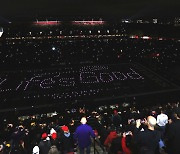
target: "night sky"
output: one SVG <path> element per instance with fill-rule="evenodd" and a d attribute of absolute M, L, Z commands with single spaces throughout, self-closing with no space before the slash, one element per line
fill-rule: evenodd
<path fill-rule="evenodd" d="M 130 18 L 149 17 L 164 17 L 162 18 L 180 16 L 180 0 L 1 0 L 0 16 L 6 18 L 27 17 L 50 16 L 57 16 L 55 17 L 62 16 L 102 16 Z"/>

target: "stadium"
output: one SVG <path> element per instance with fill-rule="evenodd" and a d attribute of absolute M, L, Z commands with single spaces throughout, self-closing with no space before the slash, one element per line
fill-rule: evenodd
<path fill-rule="evenodd" d="M 88 125 L 92 127 L 91 137 L 92 143 L 84 149 L 90 148 L 87 154 L 93 153 L 112 154 L 144 154 L 149 152 L 155 154 L 178 154 L 179 130 L 180 73 L 180 36 L 179 17 L 169 19 L 155 18 L 137 18 L 137 15 L 130 18 L 112 18 L 108 16 L 78 16 L 50 17 L 39 16 L 14 20 L 10 21 L 4 18 L 0 19 L 0 101 L 1 105 L 0 112 L 0 120 L 2 124 L 0 136 L 0 153 L 23 154 L 35 153 L 46 154 L 42 145 L 46 142 L 48 148 L 47 154 L 54 145 L 57 149 L 57 154 L 82 153 L 82 148 L 80 142 L 76 136 L 78 126 L 85 125 L 79 120 L 83 117 L 87 119 Z M 66 137 L 66 133 L 70 133 L 74 137 L 73 141 L 66 141 L 69 146 L 72 142 L 72 147 L 68 149 L 61 138 Z M 143 130 L 145 132 L 150 130 L 156 133 L 153 138 L 138 136 Z M 157 117 L 162 114 L 167 115 L 166 122 Z M 155 120 L 155 124 L 151 124 L 150 118 Z M 111 132 L 116 134 L 114 138 L 111 136 Z M 140 120 L 140 129 L 137 121 Z"/>
<path fill-rule="evenodd" d="M 2 109 L 11 109 L 15 108 L 17 110 L 23 107 L 30 108 L 36 106 L 56 104 L 62 105 L 77 102 L 94 102 L 102 100 L 111 100 L 113 104 L 118 98 L 131 100 L 136 96 L 145 96 L 162 95 L 168 93 L 176 93 L 179 91 L 178 78 L 173 81 L 167 79 L 168 73 L 162 75 L 163 68 L 169 69 L 173 66 L 178 66 L 179 63 L 178 58 L 179 53 L 178 48 L 179 42 L 178 38 L 166 38 L 161 36 L 141 36 L 129 34 L 129 30 L 125 23 L 109 23 L 111 22 L 99 20 L 83 20 L 63 22 L 61 21 L 42 21 L 38 20 L 35 22 L 20 24 L 22 23 L 12 23 L 4 26 L 4 33 L 1 39 L 1 69 L 4 70 L 1 74 L 1 95 Z M 168 53 L 170 49 L 170 45 L 174 48 L 173 53 Z M 151 101 L 157 101 L 152 99 Z"/>

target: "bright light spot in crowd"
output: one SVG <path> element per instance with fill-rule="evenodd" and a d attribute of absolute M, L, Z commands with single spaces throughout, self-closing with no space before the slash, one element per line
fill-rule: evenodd
<path fill-rule="evenodd" d="M 126 23 L 130 23 L 130 21 L 128 20 L 123 21 Z"/>
<path fill-rule="evenodd" d="M 143 36 L 142 39 L 151 39 L 151 37 L 147 36 Z"/>
<path fill-rule="evenodd" d="M 3 32 L 3 28 L 0 28 L 0 38 L 2 36 Z"/>
<path fill-rule="evenodd" d="M 136 35 L 133 35 L 129 37 L 131 38 L 135 39 L 133 38 L 137 39 L 140 37 Z M 144 39 L 144 38 L 143 37 L 143 39 Z"/>
<path fill-rule="evenodd" d="M 52 47 L 53 52 L 56 48 L 54 47 Z"/>

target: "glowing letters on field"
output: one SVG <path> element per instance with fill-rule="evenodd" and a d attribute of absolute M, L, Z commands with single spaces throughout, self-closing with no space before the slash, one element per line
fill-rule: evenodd
<path fill-rule="evenodd" d="M 74 70 L 64 72 L 58 71 L 54 73 L 53 72 L 33 73 L 33 75 L 29 74 L 28 73 L 21 78 L 21 80 L 18 78 L 14 79 L 10 74 L 7 74 L 6 77 L 0 77 L 0 93 L 6 92 L 21 91 L 34 91 L 38 92 L 38 90 L 53 89 L 62 89 L 62 90 L 67 87 L 78 87 L 82 85 L 89 85 L 90 88 L 94 88 L 92 87 L 97 84 L 97 87 L 99 87 L 99 90 L 94 91 L 89 93 L 84 91 L 81 92 L 84 96 L 89 94 L 90 93 L 92 94 L 100 91 L 102 85 L 106 84 L 107 85 L 112 83 L 123 82 L 126 80 L 142 80 L 145 78 L 142 76 L 133 69 L 131 68 L 121 71 L 111 71 L 109 67 L 99 66 L 84 66 L 79 69 L 79 74 L 77 75 Z M 61 98 L 61 94 L 55 97 Z M 72 97 L 69 93 L 67 97 Z M 96 89 L 91 89 L 94 90 Z"/>

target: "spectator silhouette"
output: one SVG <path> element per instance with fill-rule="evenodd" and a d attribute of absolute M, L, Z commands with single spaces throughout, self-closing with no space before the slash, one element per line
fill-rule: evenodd
<path fill-rule="evenodd" d="M 161 138 L 161 134 L 160 132 L 155 130 L 156 120 L 153 116 L 148 116 L 147 120 L 145 120 L 145 124 L 147 124 L 148 129 L 143 130 L 139 130 L 140 124 L 141 126 L 141 121 L 140 119 L 136 120 L 136 126 L 135 130 L 133 134 L 134 134 L 134 138 L 136 145 L 137 143 L 138 149 L 140 154 L 151 153 L 158 153 L 159 149 L 159 143 Z"/>
<path fill-rule="evenodd" d="M 42 135 L 42 139 L 39 144 L 39 146 L 40 154 L 48 154 L 49 151 L 51 147 L 51 144 L 48 136 L 47 133 L 43 133 Z"/>
<path fill-rule="evenodd" d="M 62 134 L 60 141 L 61 139 L 62 154 L 69 154 L 69 153 L 73 154 L 74 152 L 74 142 L 73 137 L 70 132 L 68 127 L 66 126 L 62 126 L 61 128 L 63 131 L 63 136 Z"/>
<path fill-rule="evenodd" d="M 180 108 L 177 108 L 174 114 L 174 117 L 177 119 L 173 121 L 172 122 L 169 126 L 168 130 L 167 131 L 167 140 L 168 146 L 167 144 L 168 149 L 168 153 L 171 154 L 179 154 L 180 152 L 180 143 L 179 145 L 180 141 Z"/>
<path fill-rule="evenodd" d="M 86 154 L 90 154 L 91 136 L 92 137 L 94 138 L 95 136 L 94 131 L 93 133 L 92 127 L 86 124 L 87 122 L 87 121 L 86 117 L 82 117 L 80 123 L 81 121 L 81 125 L 77 127 L 74 135 L 74 139 L 76 139 L 77 140 L 80 152 L 80 154 L 84 154 L 85 148 L 86 150 Z"/>

